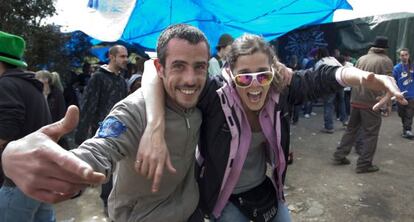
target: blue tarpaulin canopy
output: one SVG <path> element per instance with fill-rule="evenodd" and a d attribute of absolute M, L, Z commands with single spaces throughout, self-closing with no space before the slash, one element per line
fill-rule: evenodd
<path fill-rule="evenodd" d="M 278 37 L 292 30 L 305 25 L 319 24 L 332 22 L 333 16 L 333 12 L 337 9 L 351 9 L 351 6 L 344 0 L 333 0 L 329 1 L 325 0 L 318 1 L 302 0 L 260 0 L 256 1 L 246 0 L 231 1 L 215 0 L 204 1 L 188 0 L 152 0 L 150 1 L 138 1 L 134 8 L 122 35 L 121 39 L 127 42 L 134 42 L 149 48 L 154 48 L 158 37 L 161 31 L 171 24 L 181 23 L 185 23 L 193 25 L 201 29 L 206 35 L 212 46 L 215 46 L 221 34 L 226 33 L 236 37 L 246 32 L 256 34 L 260 34 L 268 40 Z"/>
<path fill-rule="evenodd" d="M 116 1 L 104 0 L 73 0 L 65 6 L 76 8 L 76 14 L 67 14 L 72 17 L 67 22 L 68 31 L 80 30 L 100 41 L 123 41 L 133 44 L 138 44 L 146 48 L 154 49 L 160 32 L 171 24 L 184 23 L 193 25 L 201 29 L 206 35 L 213 47 L 217 44 L 219 36 L 224 33 L 228 33 L 235 38 L 246 32 L 261 35 L 268 40 L 278 37 L 294 29 L 308 25 L 328 23 L 333 21 L 333 12 L 338 9 L 352 9 L 351 5 L 345 0 L 259 0 L 255 1 L 249 0 L 226 1 L 220 0 L 120 0 Z"/>

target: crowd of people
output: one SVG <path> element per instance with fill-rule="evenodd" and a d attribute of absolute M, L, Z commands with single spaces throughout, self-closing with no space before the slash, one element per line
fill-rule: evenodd
<path fill-rule="evenodd" d="M 321 132 L 334 133 L 334 100 L 339 97 L 338 116 L 346 130 L 333 156 L 333 163 L 342 165 L 351 164 L 346 157 L 355 144 L 360 144 L 356 173 L 368 173 L 380 170 L 373 162 L 381 121 L 381 109 L 387 110 L 396 101 L 402 122 L 402 138 L 414 139 L 411 129 L 414 112 L 414 66 L 409 59 L 409 50 L 405 48 L 399 51 L 401 62 L 394 66 L 387 56 L 388 41 L 387 37 L 377 37 L 367 53 L 357 60 L 354 67 L 348 54 L 331 56 L 325 48 L 313 49 L 303 63 L 293 56 L 287 67 L 279 61 L 272 46 L 261 37 L 248 33 L 234 39 L 231 35 L 222 34 L 216 47 L 217 55 L 211 56 L 210 44 L 201 30 L 189 25 L 179 24 L 170 26 L 161 33 L 157 45 L 157 58 L 151 61 L 138 56 L 132 68 L 128 61 L 128 49 L 121 45 L 114 45 L 108 51 L 109 63 L 99 67 L 92 73 L 90 65 L 85 64 L 79 77 L 77 103 L 69 103 L 57 73 L 44 70 L 33 73 L 25 70 L 26 64 L 23 60 L 26 41 L 15 35 L 0 31 L 0 139 L 3 185 L 0 190 L 0 221 L 56 221 L 52 204 L 78 197 L 89 185 L 102 185 L 101 198 L 109 218 L 114 221 L 224 221 L 291 221 L 283 190 L 290 154 L 290 124 L 297 124 L 299 110 L 304 107 L 306 118 L 312 115 L 312 104 L 320 98 L 324 105 L 324 125 Z M 74 130 L 77 147 L 69 147 L 65 135 Z M 122 73 L 129 69 L 127 80 Z"/>

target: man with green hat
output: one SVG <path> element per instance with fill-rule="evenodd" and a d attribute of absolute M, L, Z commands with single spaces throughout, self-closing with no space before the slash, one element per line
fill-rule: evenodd
<path fill-rule="evenodd" d="M 21 37 L 0 31 L 0 134 L 0 154 L 9 141 L 15 140 L 23 137 L 51 122 L 50 112 L 45 99 L 42 93 L 43 87 L 42 83 L 35 79 L 34 73 L 22 70 L 28 66 L 22 59 L 25 49 L 25 41 Z M 27 196 L 18 189 L 10 178 L 5 177 L 0 190 L 0 221 L 15 222 L 23 221 L 27 222 L 42 221 L 55 221 L 53 206 L 33 199 Z M 0 169 L 1 180 L 3 180 L 3 171 Z M 26 164 L 31 164 L 29 159 Z"/>

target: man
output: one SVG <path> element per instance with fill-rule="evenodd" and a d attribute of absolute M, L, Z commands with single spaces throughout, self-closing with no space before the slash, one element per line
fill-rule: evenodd
<path fill-rule="evenodd" d="M 75 142 L 80 145 L 85 139 L 90 137 L 90 133 L 94 134 L 98 128 L 100 122 L 104 120 L 105 116 L 109 113 L 112 107 L 118 102 L 127 96 L 127 86 L 124 78 L 119 73 L 127 68 L 128 60 L 128 53 L 126 47 L 119 45 L 115 45 L 109 49 L 109 59 L 110 61 L 108 65 L 103 65 L 93 74 L 88 83 L 83 98 L 83 102 L 81 106 L 81 115 L 80 122 L 75 137 Z M 112 188 L 112 177 L 106 184 L 102 185 L 101 195 L 99 196 L 103 199 L 105 215 L 107 211 L 107 200 Z"/>
<path fill-rule="evenodd" d="M 357 161 L 356 173 L 366 173 L 375 172 L 380 169 L 372 163 L 377 146 L 378 136 L 381 124 L 381 113 L 373 110 L 372 108 L 377 101 L 377 97 L 382 96 L 382 93 L 362 88 L 363 87 L 353 87 L 351 94 L 351 110 L 349 122 L 346 130 L 336 151 L 333 155 L 335 164 L 346 165 L 351 163 L 346 157 L 350 152 L 358 136 L 358 131 L 362 130 L 364 136 L 363 139 L 363 145 L 360 156 Z M 393 63 L 386 53 L 386 49 L 388 48 L 388 38 L 381 36 L 377 36 L 374 43 L 366 55 L 362 56 L 356 63 L 356 67 L 369 72 L 390 75 L 392 71 Z"/>
<path fill-rule="evenodd" d="M 226 54 L 230 51 L 231 45 L 232 44 L 234 40 L 232 36 L 228 34 L 224 34 L 220 36 L 219 41 L 216 47 L 217 52 L 216 56 L 212 57 L 209 61 L 209 66 L 208 71 L 210 76 L 212 76 L 217 75 L 221 73 L 221 68 L 223 67 L 225 60 Z"/>
<path fill-rule="evenodd" d="M 89 132 L 94 134 L 98 128 L 99 124 L 109 112 L 115 104 L 127 96 L 127 86 L 125 80 L 120 75 L 121 70 L 126 70 L 128 62 L 128 53 L 126 47 L 119 45 L 115 45 L 109 49 L 109 65 L 102 65 L 92 76 L 88 82 L 84 97 L 84 101 L 81 107 L 81 113 L 80 122 L 76 136 L 76 142 L 79 144 L 89 137 Z"/>
<path fill-rule="evenodd" d="M 21 138 L 47 124 L 51 122 L 51 118 L 48 106 L 42 93 L 43 89 L 42 83 L 35 79 L 34 73 L 21 70 L 28 65 L 22 59 L 25 48 L 25 41 L 21 37 L 0 31 L 0 154 L 9 141 Z M 0 221 L 55 221 L 54 211 L 51 205 L 37 201 L 23 194 L 10 179 L 6 177 L 3 185 L 0 190 Z M 2 178 L 2 170 L 0 169 Z"/>
<path fill-rule="evenodd" d="M 73 185 L 80 179 L 86 184 L 102 182 L 103 173 L 108 179 L 109 174 L 114 173 L 114 187 L 109 198 L 109 215 L 112 220 L 119 221 L 184 221 L 196 219 L 194 213 L 198 203 L 198 188 L 194 177 L 195 149 L 198 139 L 201 120 L 201 113 L 195 107 L 199 96 L 206 82 L 209 56 L 209 45 L 203 33 L 190 25 L 172 25 L 162 33 L 158 41 L 157 52 L 159 59 L 155 60 L 155 65 L 159 76 L 162 80 L 166 95 L 166 116 L 165 135 L 172 161 L 167 164 L 170 173 L 165 173 L 158 193 L 151 192 L 151 182 L 144 177 L 136 174 L 134 168 L 135 158 L 140 140 L 146 126 L 152 124 L 157 125 L 157 120 L 151 116 L 145 114 L 145 105 L 141 90 L 137 91 L 117 104 L 103 122 L 94 138 L 87 140 L 76 149 L 66 151 L 58 147 L 47 136 L 53 134 L 55 139 L 70 129 L 76 120 L 76 109 L 72 107 L 63 121 L 44 128 L 20 141 L 16 141 L 9 144 L 4 153 L 4 170 L 25 192 L 39 199 L 55 202 L 67 199 L 70 193 L 75 193 L 79 188 Z M 26 172 L 26 175 L 36 175 L 30 183 L 24 178 L 18 177 L 15 168 L 22 164 L 18 161 L 31 153 L 36 153 L 37 157 L 32 159 L 33 165 L 46 170 L 39 176 L 39 172 Z M 30 142 L 32 149 L 19 149 L 26 144 Z M 54 169 L 49 169 L 49 165 L 53 165 Z M 37 170 L 32 167 L 25 170 Z M 177 170 L 172 169 L 173 163 Z M 93 173 L 92 169 L 100 173 Z"/>
<path fill-rule="evenodd" d="M 402 48 L 399 53 L 401 62 L 394 66 L 393 75 L 396 81 L 399 88 L 402 92 L 406 91 L 405 96 L 406 100 L 408 101 L 408 105 L 404 105 L 398 104 L 398 114 L 401 119 L 403 127 L 402 137 L 409 139 L 414 139 L 413 133 L 411 132 L 412 128 L 412 124 L 414 113 L 414 84 L 413 80 L 414 76 L 414 65 L 411 63 L 410 58 L 409 50 L 406 48 Z"/>

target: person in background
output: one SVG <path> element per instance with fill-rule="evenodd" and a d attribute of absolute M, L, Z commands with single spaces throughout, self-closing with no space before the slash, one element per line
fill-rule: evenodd
<path fill-rule="evenodd" d="M 0 31 L 0 156 L 9 141 L 22 138 L 47 124 L 51 123 L 51 118 L 49 109 L 42 90 L 42 83 L 35 79 L 34 73 L 22 70 L 28 66 L 22 59 L 25 51 L 25 42 L 23 38 L 15 35 Z M 34 199 L 24 194 L 7 175 L 0 190 L 0 221 L 5 222 L 18 222 L 22 221 L 27 222 L 52 222 L 56 220 L 54 210 L 52 205 Z M 28 166 L 33 167 L 29 157 L 21 161 Z M 27 177 L 27 174 L 19 174 L 19 177 Z M 20 170 L 20 166 L 14 166 L 15 170 Z M 2 161 L 0 161 L 0 166 L 2 165 Z"/>
<path fill-rule="evenodd" d="M 48 103 L 53 123 L 63 118 L 66 112 L 66 107 L 62 91 L 62 87 L 58 73 L 52 73 L 47 70 L 36 71 L 35 78 L 38 79 L 43 85 L 43 94 L 46 99 Z"/>
<path fill-rule="evenodd" d="M 216 55 L 209 60 L 209 66 L 208 71 L 210 76 L 219 75 L 221 72 L 221 70 L 224 65 L 227 53 L 229 52 L 231 45 L 234 40 L 232 36 L 228 34 L 222 34 L 219 39 L 219 41 L 216 47 L 217 53 Z"/>
<path fill-rule="evenodd" d="M 81 73 L 77 76 L 78 78 L 79 83 L 78 88 L 80 93 L 83 95 L 85 89 L 88 83 L 90 78 L 91 78 L 92 72 L 92 68 L 90 63 L 86 62 L 85 61 L 82 67 L 82 73 Z"/>
<path fill-rule="evenodd" d="M 127 84 L 128 88 L 128 94 L 132 94 L 134 92 L 138 89 L 142 87 L 141 86 L 142 75 L 138 74 L 133 74 L 135 75 L 132 75 L 130 79 L 129 79 Z"/>
<path fill-rule="evenodd" d="M 345 87 L 344 89 L 337 92 L 336 91 L 335 100 L 335 108 L 336 116 L 337 120 L 341 121 L 343 126 L 346 127 L 348 123 L 347 105 L 348 104 L 349 106 L 349 100 L 350 98 L 349 97 L 347 102 L 346 99 L 345 94 L 345 90 L 350 90 L 350 87 Z M 347 63 L 345 60 L 344 56 L 340 56 L 336 58 L 339 63 L 343 66 L 347 65 Z"/>
<path fill-rule="evenodd" d="M 52 73 L 47 70 L 36 71 L 35 77 L 43 84 L 43 94 L 47 100 L 52 119 L 53 123 L 54 122 L 58 121 L 63 118 L 66 112 L 66 107 L 64 98 L 63 93 L 63 87 L 60 81 L 59 73 L 55 72 Z M 58 142 L 58 144 L 66 149 L 70 149 L 66 138 L 62 137 Z"/>
<path fill-rule="evenodd" d="M 144 64 L 148 59 L 149 58 L 138 56 L 135 59 L 136 74 L 135 72 L 128 81 L 127 83 L 128 89 L 128 94 L 130 94 L 132 93 L 141 87 L 141 84 L 142 76 L 144 72 Z"/>
<path fill-rule="evenodd" d="M 319 48 L 313 48 L 308 54 L 306 58 L 303 59 L 302 64 L 302 69 L 307 69 L 314 68 L 314 66 L 316 62 L 316 56 L 318 49 Z M 313 115 L 314 117 L 316 114 L 316 113 L 312 111 L 313 107 L 313 105 L 315 101 L 307 101 L 305 102 L 304 103 L 304 117 L 308 119 L 309 118 Z"/>
<path fill-rule="evenodd" d="M 334 105 L 334 101 L 336 92 L 333 93 L 324 95 L 323 97 L 324 107 L 324 127 L 320 130 L 321 132 L 331 134 L 335 132 L 333 119 Z M 316 57 L 317 61 L 314 67 L 316 69 L 323 64 L 328 65 L 338 66 L 342 66 L 334 57 L 330 56 L 327 48 L 319 48 L 317 52 Z M 340 110 L 344 112 L 346 111 L 344 110 Z"/>
<path fill-rule="evenodd" d="M 377 146 L 378 136 L 382 121 L 381 114 L 378 110 L 374 110 L 373 107 L 377 102 L 378 98 L 383 96 L 383 92 L 374 91 L 358 86 L 360 87 L 353 87 L 351 94 L 351 112 L 349 122 L 345 132 L 333 155 L 333 160 L 335 164 L 342 165 L 350 165 L 350 160 L 346 158 L 357 140 L 359 136 L 363 135 L 363 143 L 361 153 L 357 161 L 356 173 L 369 173 L 378 171 L 380 168 L 373 164 L 373 160 Z M 388 38 L 381 36 L 377 36 L 374 43 L 371 46 L 367 54 L 359 58 L 355 66 L 368 72 L 375 73 L 380 73 L 386 76 L 390 76 L 392 72 L 393 66 L 391 59 L 387 56 Z"/>
<path fill-rule="evenodd" d="M 393 71 L 393 76 L 395 79 L 399 88 L 402 92 L 406 91 L 405 95 L 404 95 L 408 102 L 408 105 L 397 104 L 398 108 L 398 114 L 401 119 L 403 128 L 401 136 L 408 139 L 414 139 L 414 136 L 412 132 L 412 127 L 414 112 L 414 80 L 413 82 L 414 74 L 414 65 L 411 61 L 409 51 L 407 48 L 404 48 L 399 51 L 400 63 L 394 66 Z"/>
<path fill-rule="evenodd" d="M 345 109 L 347 117 L 349 117 L 350 113 L 351 106 L 350 106 L 351 88 L 352 87 L 345 87 L 344 89 L 344 93 Z M 349 53 L 350 52 L 345 51 L 343 54 L 344 61 L 345 62 L 341 63 L 344 67 L 354 67 L 354 64 L 351 62 L 350 62 L 352 58 L 351 57 Z"/>
<path fill-rule="evenodd" d="M 300 111 L 302 108 L 302 104 L 295 104 L 290 107 L 289 115 L 291 116 L 291 122 L 294 126 L 295 125 L 298 123 L 299 119 L 299 115 Z M 292 55 L 289 60 L 287 67 L 288 67 L 294 71 L 301 69 L 298 63 L 298 59 L 296 55 Z"/>

